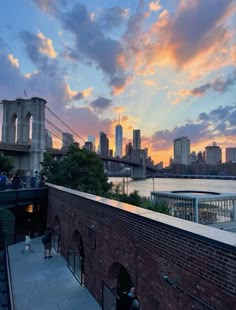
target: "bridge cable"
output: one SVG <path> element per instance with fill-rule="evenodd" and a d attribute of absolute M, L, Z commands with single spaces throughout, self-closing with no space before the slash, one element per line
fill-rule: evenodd
<path fill-rule="evenodd" d="M 63 140 L 58 136 L 49 130 L 47 129 L 48 132 L 52 135 L 59 139 L 61 141 Z"/>
<path fill-rule="evenodd" d="M 84 142 L 87 142 L 72 129 L 63 121 L 48 107 L 45 105 L 45 106 L 58 120 L 62 122 L 64 126 L 65 126 L 79 138 Z"/>
<path fill-rule="evenodd" d="M 50 125 L 55 129 L 59 131 L 59 132 L 63 134 L 63 131 L 58 127 L 50 121 L 49 120 L 45 118 L 46 122 Z"/>

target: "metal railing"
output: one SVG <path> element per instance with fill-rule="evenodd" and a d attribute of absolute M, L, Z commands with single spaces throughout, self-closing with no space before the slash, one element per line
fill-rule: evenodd
<path fill-rule="evenodd" d="M 5 246 L 4 255 L 6 267 L 6 271 L 7 285 L 8 303 L 10 307 L 11 308 L 7 307 L 11 310 L 15 310 L 15 306 L 14 302 L 12 286 L 11 275 L 11 271 L 9 259 L 8 247 L 5 240 Z"/>

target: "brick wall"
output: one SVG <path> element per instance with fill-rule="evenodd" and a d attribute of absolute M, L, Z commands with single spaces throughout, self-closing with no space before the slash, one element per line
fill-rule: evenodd
<path fill-rule="evenodd" d="M 218 309 L 231 310 L 236 309 L 236 235 L 222 231 L 156 213 L 129 205 L 82 193 L 50 185 L 48 201 L 48 222 L 53 226 L 55 216 L 59 218 L 61 229 L 61 253 L 66 259 L 68 248 L 71 244 L 73 232 L 78 229 L 83 241 L 85 256 L 85 284 L 101 305 L 102 299 L 102 280 L 111 288 L 116 287 L 116 278 L 111 276 L 111 267 L 115 262 L 123 265 L 130 275 L 136 288 L 140 303 L 143 310 L 196 309 Z"/>

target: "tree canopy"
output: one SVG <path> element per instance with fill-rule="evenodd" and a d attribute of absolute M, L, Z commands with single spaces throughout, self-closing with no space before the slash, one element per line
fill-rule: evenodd
<path fill-rule="evenodd" d="M 11 158 L 7 156 L 4 156 L 0 155 L 0 170 L 9 173 L 10 171 L 13 167 L 13 162 Z"/>
<path fill-rule="evenodd" d="M 105 195 L 110 189 L 112 185 L 108 183 L 108 179 L 104 172 L 103 162 L 98 158 L 94 152 L 88 151 L 85 149 L 80 149 L 78 145 L 72 144 L 69 148 L 67 153 L 62 160 L 54 160 L 53 156 L 48 152 L 45 153 L 43 162 L 41 162 L 42 166 L 41 174 L 45 174 L 49 182 L 55 184 L 60 185 L 81 191 L 90 193 L 98 195 Z"/>

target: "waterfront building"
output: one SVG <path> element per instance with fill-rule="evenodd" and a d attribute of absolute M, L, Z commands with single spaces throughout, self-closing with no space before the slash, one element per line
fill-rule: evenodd
<path fill-rule="evenodd" d="M 100 134 L 99 139 L 100 137 L 99 142 L 99 146 L 100 154 L 106 156 L 108 156 L 109 144 L 109 139 L 108 139 L 106 134 L 103 132 L 98 133 Z"/>
<path fill-rule="evenodd" d="M 86 141 L 84 145 L 84 148 L 89 151 L 93 151 L 94 149 L 93 143 L 89 141 Z"/>
<path fill-rule="evenodd" d="M 222 162 L 222 151 L 220 147 L 215 144 L 217 143 L 213 142 L 212 145 L 205 147 L 205 158 L 206 164 L 217 164 Z"/>
<path fill-rule="evenodd" d="M 141 131 L 138 129 L 134 130 L 133 131 L 133 150 L 141 150 Z"/>
<path fill-rule="evenodd" d="M 92 143 L 93 145 L 93 151 L 95 151 L 96 147 L 95 140 L 95 136 L 93 135 L 88 135 L 87 141 Z"/>
<path fill-rule="evenodd" d="M 191 151 L 190 158 L 190 163 L 196 163 L 197 161 L 197 156 L 195 151 L 193 151 L 192 153 Z"/>
<path fill-rule="evenodd" d="M 130 160 L 131 160 L 132 156 L 132 153 L 133 147 L 131 142 L 130 142 L 126 145 L 125 150 L 125 157 Z"/>
<path fill-rule="evenodd" d="M 200 150 L 197 154 L 197 162 L 199 163 L 203 163 L 204 161 L 204 155 Z"/>
<path fill-rule="evenodd" d="M 74 142 L 73 135 L 69 133 L 63 133 L 62 136 L 62 148 L 67 148 Z"/>
<path fill-rule="evenodd" d="M 177 164 L 185 164 L 185 165 L 189 164 L 190 150 L 190 139 L 189 139 L 186 137 L 181 137 L 174 140 L 174 163 Z"/>
<path fill-rule="evenodd" d="M 228 147 L 230 148 L 226 148 L 225 153 L 226 158 L 226 162 L 230 162 L 235 163 L 236 161 L 236 147 Z"/>
<path fill-rule="evenodd" d="M 121 159 L 122 155 L 123 138 L 123 129 L 121 125 L 120 124 L 120 123 L 116 126 L 115 131 L 115 155 L 116 157 L 120 157 Z"/>

